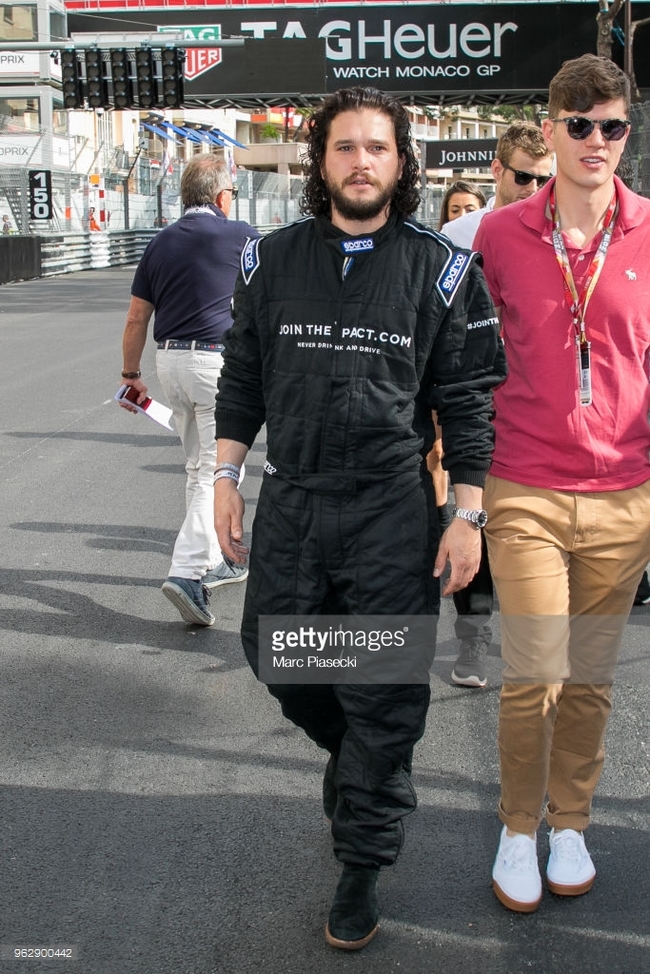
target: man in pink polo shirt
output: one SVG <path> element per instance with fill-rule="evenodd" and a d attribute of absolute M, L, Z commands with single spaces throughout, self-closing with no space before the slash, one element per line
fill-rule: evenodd
<path fill-rule="evenodd" d="M 632 193 L 614 175 L 629 133 L 630 81 L 612 62 L 589 54 L 565 63 L 551 82 L 544 134 L 556 157 L 557 177 L 534 196 L 484 216 L 474 246 L 484 254 L 486 278 L 500 315 L 510 375 L 495 392 L 496 449 L 484 496 L 489 556 L 502 614 L 502 650 L 505 663 L 499 722 L 502 834 L 493 870 L 493 886 L 500 901 L 513 911 L 532 912 L 543 896 L 535 837 L 543 812 L 551 829 L 546 879 L 553 893 L 572 897 L 590 890 L 596 871 L 583 839 L 604 757 L 603 741 L 611 704 L 612 673 L 641 574 L 650 558 L 650 385 L 650 202 Z"/>

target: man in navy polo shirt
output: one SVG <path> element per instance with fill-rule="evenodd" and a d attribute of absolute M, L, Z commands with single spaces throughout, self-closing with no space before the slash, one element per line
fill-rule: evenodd
<path fill-rule="evenodd" d="M 156 362 L 158 376 L 173 412 L 174 425 L 180 437 L 186 457 L 186 516 L 175 543 L 170 571 L 161 589 L 187 623 L 210 626 L 216 621 L 207 603 L 210 588 L 246 579 L 248 569 L 223 558 L 213 525 L 213 486 L 216 458 L 214 409 L 217 384 L 222 364 L 223 336 L 232 324 L 231 300 L 242 251 L 247 241 L 260 235 L 246 222 L 227 220 L 236 192 L 226 163 L 207 154 L 191 161 L 182 175 L 181 194 L 185 212 L 181 219 L 159 232 L 145 250 L 134 277 L 124 333 L 122 381 L 139 391 L 138 403 L 147 396 L 147 387 L 141 377 L 140 362 L 147 336 L 148 322 L 155 311 L 154 336 L 158 348 Z"/>

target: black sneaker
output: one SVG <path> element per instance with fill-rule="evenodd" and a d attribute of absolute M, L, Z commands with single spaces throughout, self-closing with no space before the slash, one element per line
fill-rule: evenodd
<path fill-rule="evenodd" d="M 211 626 L 215 623 L 215 617 L 210 611 L 208 605 L 209 591 L 200 581 L 179 577 L 168 577 L 162 586 L 162 591 L 178 610 L 183 620 L 189 624 Z"/>
<path fill-rule="evenodd" d="M 650 604 L 650 583 L 647 570 L 644 572 L 638 587 L 634 602 L 634 606 L 646 605 Z"/>
<path fill-rule="evenodd" d="M 487 655 L 488 643 L 484 638 L 478 637 L 462 640 L 459 654 L 452 671 L 451 678 L 456 685 L 474 688 L 483 688 L 487 684 L 485 660 Z"/>

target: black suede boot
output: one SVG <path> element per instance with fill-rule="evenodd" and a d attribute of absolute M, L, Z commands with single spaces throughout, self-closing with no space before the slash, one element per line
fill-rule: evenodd
<path fill-rule="evenodd" d="M 364 948 L 375 935 L 379 928 L 378 921 L 377 885 L 379 868 L 345 864 L 337 886 L 325 932 L 327 944 L 340 949 L 353 950 Z"/>
<path fill-rule="evenodd" d="M 323 809 L 327 821 L 331 823 L 335 812 L 338 798 L 338 794 L 334 782 L 337 766 L 337 755 L 331 754 L 327 763 L 323 779 L 322 792 Z"/>

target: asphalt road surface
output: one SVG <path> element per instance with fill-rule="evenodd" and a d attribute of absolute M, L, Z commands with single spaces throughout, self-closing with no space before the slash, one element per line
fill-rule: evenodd
<path fill-rule="evenodd" d="M 359 954 L 340 953 L 326 946 L 322 932 L 338 873 L 320 803 L 323 754 L 287 722 L 244 663 L 238 635 L 244 585 L 228 585 L 213 594 L 214 629 L 187 627 L 160 591 L 183 510 L 184 469 L 179 440 L 144 417 L 127 414 L 112 401 L 121 368 L 120 342 L 133 269 L 112 269 L 2 286 L 0 308 L 2 379 L 0 386 L 1 565 L 0 572 L 0 971 L 4 974 L 63 970 L 84 974 L 527 974 L 646 974 L 650 969 L 650 777 L 648 663 L 649 608 L 634 609 L 627 631 L 608 740 L 608 756 L 587 838 L 599 875 L 589 895 L 566 901 L 547 893 L 534 916 L 514 915 L 497 904 L 490 887 L 490 871 L 498 835 L 496 721 L 499 677 L 498 618 L 489 660 L 489 686 L 483 691 L 457 689 L 449 681 L 455 654 L 450 603 L 445 601 L 432 684 L 433 697 L 427 731 L 415 754 L 414 779 L 420 798 L 399 863 L 380 877 L 381 931 Z M 249 529 L 265 456 L 262 444 L 251 453 L 244 490 Z M 76 958 L 14 958 L 16 948 L 75 948 Z M 151 341 L 142 365 L 151 390 L 159 398 Z M 547 850 L 544 826 L 538 841 L 542 863 Z"/>

